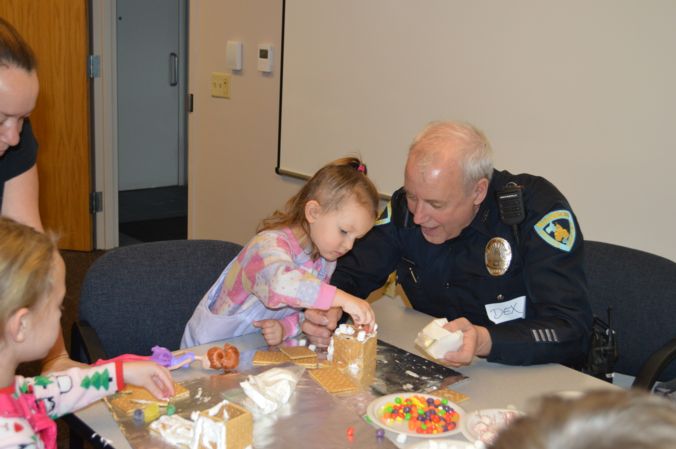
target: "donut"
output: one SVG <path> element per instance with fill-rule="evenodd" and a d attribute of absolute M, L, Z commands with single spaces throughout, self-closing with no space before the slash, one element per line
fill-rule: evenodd
<path fill-rule="evenodd" d="M 230 370 L 235 369 L 238 365 L 240 356 L 238 348 L 233 345 L 225 343 L 223 349 L 224 353 L 224 357 L 221 365 L 224 370 Z"/>
<path fill-rule="evenodd" d="M 225 352 L 222 348 L 216 347 L 211 347 L 207 352 L 207 358 L 209 362 L 209 367 L 213 369 L 218 369 L 222 368 L 222 365 L 225 358 Z"/>

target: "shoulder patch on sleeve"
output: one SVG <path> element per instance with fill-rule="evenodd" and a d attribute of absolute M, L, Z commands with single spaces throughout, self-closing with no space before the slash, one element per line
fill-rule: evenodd
<path fill-rule="evenodd" d="M 537 222 L 534 226 L 535 231 L 544 241 L 555 248 L 568 252 L 570 252 L 574 244 L 576 237 L 575 223 L 571 212 L 564 209 L 550 212 Z"/>
<path fill-rule="evenodd" d="M 389 201 L 386 207 L 381 214 L 379 218 L 375 223 L 376 226 L 381 225 L 387 224 L 391 222 L 392 212 L 392 205 L 391 201 Z"/>

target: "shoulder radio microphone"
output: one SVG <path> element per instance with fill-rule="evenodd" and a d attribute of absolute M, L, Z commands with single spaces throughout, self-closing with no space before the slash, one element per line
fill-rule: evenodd
<path fill-rule="evenodd" d="M 509 182 L 503 189 L 496 192 L 496 197 L 498 205 L 501 221 L 506 224 L 512 226 L 513 232 L 518 246 L 519 243 L 519 237 L 517 225 L 521 223 L 525 218 L 525 210 L 523 198 L 523 191 L 522 187 L 513 182 Z"/>

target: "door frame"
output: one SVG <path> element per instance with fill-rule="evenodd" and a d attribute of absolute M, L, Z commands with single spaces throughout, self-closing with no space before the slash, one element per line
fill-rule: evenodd
<path fill-rule="evenodd" d="M 95 249 L 109 249 L 119 246 L 118 162 L 117 115 L 116 14 L 117 0 L 89 0 L 91 15 L 91 44 L 92 54 L 99 56 L 99 76 L 92 80 L 91 104 L 92 118 L 92 141 L 94 158 L 94 190 L 101 193 L 102 211 L 94 213 L 95 229 Z M 189 0 L 178 0 L 183 15 L 179 28 L 180 53 L 185 61 L 182 72 L 179 76 L 179 92 L 187 92 L 188 82 L 187 28 L 188 24 Z M 186 111 L 186 115 L 179 125 L 179 185 L 187 184 L 187 119 L 186 96 L 179 94 L 179 110 Z"/>

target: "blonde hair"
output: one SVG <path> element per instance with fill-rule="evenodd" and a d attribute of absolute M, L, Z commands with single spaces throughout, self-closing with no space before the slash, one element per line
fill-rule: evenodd
<path fill-rule="evenodd" d="M 272 215 L 262 220 L 258 227 L 256 232 L 287 227 L 300 226 L 308 237 L 310 233 L 309 224 L 305 216 L 305 206 L 308 201 L 315 200 L 320 204 L 323 212 L 330 212 L 338 209 L 344 200 L 348 198 L 353 198 L 360 204 L 370 210 L 375 220 L 377 214 L 379 201 L 377 189 L 371 180 L 367 176 L 367 169 L 361 160 L 355 157 L 346 157 L 334 161 L 326 165 L 316 172 L 295 195 L 288 200 L 283 209 L 275 211 Z M 312 256 L 317 257 L 317 249 L 313 242 L 312 247 Z"/>
<path fill-rule="evenodd" d="M 0 324 L 4 327 L 9 317 L 19 309 L 32 307 L 42 297 L 50 291 L 52 285 L 51 278 L 54 256 L 56 249 L 55 237 L 51 235 L 45 235 L 28 226 L 19 223 L 9 218 L 0 217 Z"/>
<path fill-rule="evenodd" d="M 468 123 L 453 121 L 436 121 L 428 124 L 414 139 L 409 148 L 409 155 L 418 154 L 429 154 L 434 151 L 442 151 L 450 146 L 459 152 L 464 184 L 466 187 L 470 188 L 483 177 L 491 181 L 493 170 L 493 156 L 492 149 L 488 140 L 482 131 Z"/>
<path fill-rule="evenodd" d="M 559 396 L 549 396 L 542 399 L 533 413 L 516 420 L 507 428 L 500 432 L 490 449 L 671 449 L 676 448 L 676 403 L 661 397 L 637 390 L 601 390 L 588 393 L 577 399 L 566 399 Z"/>

